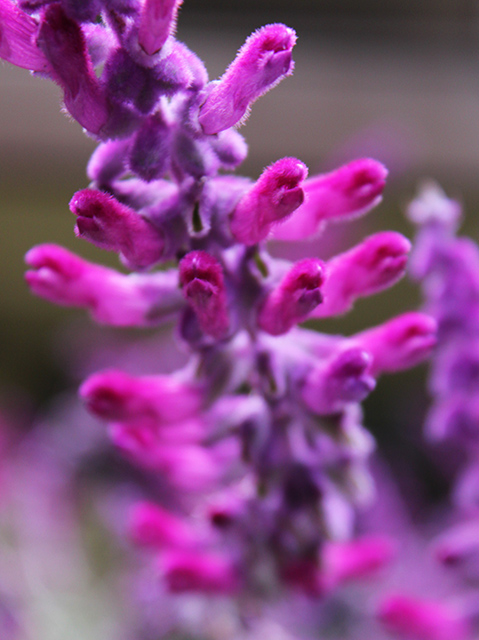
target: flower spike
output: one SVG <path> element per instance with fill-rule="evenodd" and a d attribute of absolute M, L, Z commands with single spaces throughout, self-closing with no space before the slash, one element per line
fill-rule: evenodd
<path fill-rule="evenodd" d="M 358 298 L 376 293 L 396 282 L 403 275 L 411 243 L 397 232 L 378 233 L 325 263 L 315 256 L 288 263 L 268 253 L 267 239 L 303 240 L 318 234 L 326 223 L 362 214 L 380 202 L 387 172 L 382 164 L 366 157 L 309 180 L 307 167 L 295 157 L 285 157 L 266 167 L 256 182 L 231 173 L 247 156 L 247 145 L 234 127 L 242 123 L 254 101 L 292 72 L 296 32 L 282 24 L 269 24 L 251 35 L 220 79 L 211 83 L 202 61 L 173 36 L 181 0 L 0 0 L 0 57 L 48 76 L 62 88 L 66 110 L 100 142 L 86 169 L 91 184 L 74 195 L 70 203 L 79 236 L 104 249 L 117 252 L 130 274 L 91 263 L 56 245 L 37 245 L 27 255 L 27 281 L 34 293 L 59 304 L 86 309 L 96 321 L 118 327 L 149 327 L 174 319 L 161 338 L 180 337 L 181 354 L 169 345 L 161 364 L 145 345 L 131 349 L 106 350 L 110 368 L 88 376 L 79 391 L 89 413 L 106 422 L 110 443 L 140 471 L 121 474 L 128 496 L 140 496 L 128 522 L 132 541 L 159 557 L 156 575 L 167 603 L 167 628 L 158 629 L 149 615 L 128 637 L 186 636 L 297 640 L 310 633 L 323 636 L 322 619 L 348 605 L 339 590 L 350 581 L 368 577 L 387 564 L 394 550 L 390 540 L 373 532 L 376 516 L 365 514 L 356 528 L 355 509 L 372 497 L 373 479 L 367 463 L 376 443 L 362 423 L 361 401 L 373 390 L 378 375 L 414 365 L 429 353 L 435 341 L 435 321 L 425 314 L 408 313 L 348 338 L 295 326 L 309 318 L 325 318 L 348 311 Z M 475 341 L 479 315 L 479 258 L 476 249 L 464 241 L 436 255 L 428 241 L 422 271 L 429 284 L 443 333 L 457 330 L 456 306 Z M 475 391 L 479 377 L 479 351 L 472 339 L 453 351 L 457 360 L 443 363 L 431 389 L 451 389 L 431 435 L 464 439 L 478 447 L 479 400 L 461 406 L 466 390 Z M 326 601 L 300 629 L 284 632 L 261 619 L 275 609 L 273 599 L 290 600 L 286 588 L 326 599 L 335 591 L 333 612 Z M 431 616 L 427 608 L 402 606 L 388 616 L 416 640 L 454 640 L 433 633 L 449 625 L 447 616 Z M 430 195 L 409 212 L 414 220 L 446 241 L 458 207 Z M 220 620 L 210 620 L 210 595 L 236 597 Z M 477 503 L 476 470 L 463 485 L 461 502 Z M 164 591 L 181 595 L 181 621 L 169 620 L 169 604 L 178 600 Z M 444 283 L 432 272 L 455 274 Z M 457 554 L 471 553 L 467 538 Z M 143 362 L 152 374 L 135 374 Z M 70 459 L 62 453 L 59 467 L 66 468 Z M 170 374 L 178 360 L 185 367 Z M 191 629 L 200 620 L 210 626 Z"/>
<path fill-rule="evenodd" d="M 272 24 L 259 29 L 248 38 L 233 62 L 219 81 L 212 83 L 199 112 L 199 122 L 205 134 L 216 134 L 241 122 L 247 113 L 250 105 L 258 98 L 274 86 L 283 78 L 292 73 L 294 65 L 292 61 L 292 49 L 296 41 L 296 36 L 293 30 L 281 24 Z"/>

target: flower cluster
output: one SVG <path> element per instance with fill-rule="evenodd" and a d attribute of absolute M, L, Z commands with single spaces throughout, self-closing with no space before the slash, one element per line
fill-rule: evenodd
<path fill-rule="evenodd" d="M 247 146 L 235 127 L 243 122 L 253 101 L 291 73 L 295 31 L 281 24 L 268 24 L 250 36 L 220 80 L 210 81 L 201 60 L 173 36 L 179 0 L 0 0 L 0 57 L 52 79 L 63 89 L 65 108 L 99 144 L 88 165 L 89 187 L 76 193 L 70 203 L 78 236 L 119 255 L 129 274 L 92 264 L 56 245 L 35 246 L 27 255 L 27 281 L 34 292 L 55 303 L 85 308 L 98 322 L 121 327 L 151 327 L 175 318 L 178 338 L 190 355 L 187 366 L 171 375 L 132 376 L 116 369 L 99 372 L 86 380 L 79 391 L 90 411 L 107 422 L 112 442 L 130 459 L 166 480 L 162 503 L 142 502 L 131 513 L 132 539 L 156 552 L 164 584 L 170 592 L 196 591 L 268 600 L 286 586 L 319 596 L 349 580 L 369 574 L 391 558 L 390 540 L 376 536 L 354 540 L 354 508 L 369 498 L 372 490 L 367 462 L 375 442 L 362 425 L 360 402 L 373 390 L 378 376 L 411 367 L 427 356 L 435 342 L 436 322 L 428 314 L 409 312 L 352 336 L 328 335 L 296 326 L 309 318 L 325 318 L 348 312 L 358 298 L 376 293 L 394 284 L 404 273 L 411 243 L 396 232 L 379 232 L 326 262 L 312 256 L 294 263 L 273 258 L 267 251 L 267 241 L 314 238 L 328 222 L 365 213 L 380 202 L 387 171 L 378 161 L 362 158 L 331 172 L 309 178 L 306 166 L 297 158 L 285 157 L 268 166 L 256 181 L 230 174 L 246 156 Z"/>
<path fill-rule="evenodd" d="M 446 564 L 463 570 L 469 580 L 479 581 L 479 510 L 478 480 L 479 476 L 479 400 L 477 392 L 479 383 L 479 247 L 472 239 L 455 236 L 463 215 L 460 204 L 448 198 L 436 184 L 427 184 L 409 207 L 409 217 L 418 228 L 410 274 L 421 283 L 427 309 L 438 321 L 438 348 L 432 363 L 430 386 L 433 403 L 426 421 L 426 434 L 434 443 L 446 442 L 462 455 L 461 468 L 454 487 L 455 525 L 439 537 L 436 547 L 437 556 Z"/>

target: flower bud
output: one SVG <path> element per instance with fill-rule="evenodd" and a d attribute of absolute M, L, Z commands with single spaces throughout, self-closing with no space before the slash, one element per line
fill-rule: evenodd
<path fill-rule="evenodd" d="M 78 217 L 75 231 L 78 236 L 88 240 L 97 246 L 110 250 L 120 252 L 125 262 L 132 268 L 140 269 L 148 267 L 161 259 L 164 247 L 163 237 L 160 231 L 134 210 L 121 203 L 107 193 L 90 189 L 84 189 L 75 194 L 70 203 L 70 209 Z"/>
<path fill-rule="evenodd" d="M 128 139 L 122 139 L 107 142 L 99 145 L 95 150 L 90 158 L 87 167 L 87 174 L 90 180 L 97 182 L 101 186 L 110 184 L 114 180 L 122 176 L 126 171 L 126 162 L 127 154 L 131 141 Z"/>
<path fill-rule="evenodd" d="M 391 286 L 404 275 L 410 243 L 404 236 L 395 232 L 381 232 L 366 238 L 363 242 L 344 253 L 337 255 L 326 263 L 327 276 L 322 290 L 324 298 L 323 304 L 314 311 L 312 315 L 316 318 L 328 317 L 349 311 L 358 298 L 371 295 Z"/>
<path fill-rule="evenodd" d="M 87 309 L 96 321 L 114 326 L 152 326 L 170 318 L 184 306 L 184 301 L 178 288 L 177 272 L 173 270 L 146 275 L 129 274 L 125 275 L 115 271 L 86 261 L 57 245 L 39 245 L 28 252 L 25 258 L 28 265 L 35 269 L 25 273 L 27 282 L 35 294 L 60 305 L 81 307 Z"/>
<path fill-rule="evenodd" d="M 307 175 L 307 167 L 301 162 L 294 158 L 284 158 L 265 169 L 259 179 L 245 195 L 239 201 L 232 214 L 230 224 L 231 231 L 236 240 L 247 245 L 253 245 L 265 239 L 274 223 L 290 215 L 303 201 L 304 197 L 302 184 Z"/>
<path fill-rule="evenodd" d="M 183 294 L 194 310 L 201 328 L 204 333 L 217 339 L 225 338 L 230 325 L 227 306 L 226 292 L 222 268 L 217 259 L 203 251 L 192 251 L 183 258 L 179 265 L 180 282 L 183 288 Z"/>
<path fill-rule="evenodd" d="M 329 173 L 310 178 L 304 183 L 305 201 L 290 219 L 276 227 L 273 234 L 275 239 L 288 241 L 305 239 L 318 234 L 325 222 L 329 220 L 361 215 L 367 212 L 378 204 L 381 200 L 387 174 L 386 168 L 380 163 L 374 160 L 366 158 L 354 161 Z"/>
<path fill-rule="evenodd" d="M 369 577 L 388 564 L 392 559 L 395 551 L 393 542 L 389 537 L 373 536 L 365 536 L 361 538 L 346 542 L 332 542 L 326 543 L 323 550 L 324 576 L 325 583 L 330 588 L 350 581 Z"/>
<path fill-rule="evenodd" d="M 198 551 L 172 551 L 162 554 L 161 566 L 168 589 L 174 593 L 179 593 L 193 591 L 212 594 L 233 594 L 237 592 L 240 586 L 240 577 L 231 560 L 227 557 L 216 554 Z"/>
<path fill-rule="evenodd" d="M 305 320 L 322 300 L 322 294 L 320 289 L 324 280 L 324 265 L 320 260 L 312 258 L 300 261 L 293 266 L 277 287 L 270 292 L 261 306 L 258 316 L 258 325 L 262 330 L 274 335 L 284 334 L 296 324 Z"/>
<path fill-rule="evenodd" d="M 378 326 L 357 334 L 353 339 L 357 343 L 372 356 L 372 360 L 369 371 L 373 376 L 386 372 L 394 372 L 409 368 L 414 366 L 429 356 L 437 341 L 437 322 L 431 316 L 418 312 L 409 312 L 396 317 Z"/>
<path fill-rule="evenodd" d="M 371 363 L 371 356 L 365 351 L 357 347 L 351 347 L 340 352 L 313 368 L 307 376 L 302 389 L 302 399 L 313 412 L 323 415 L 339 412 L 349 403 L 362 401 L 375 388 L 375 380 L 369 373 L 369 367 Z"/>
<path fill-rule="evenodd" d="M 205 100 L 199 110 L 199 122 L 205 134 L 216 134 L 239 123 L 247 114 L 250 105 L 258 98 L 274 86 L 284 77 L 293 72 L 292 49 L 296 41 L 296 36 L 293 30 L 281 24 L 270 24 L 256 31 L 248 38 L 235 59 L 220 80 L 211 84 Z"/>
<path fill-rule="evenodd" d="M 85 401 L 90 411 L 103 419 L 127 422 L 132 421 L 144 421 L 148 424 L 156 425 L 165 422 L 177 422 L 195 416 L 200 409 L 202 401 L 202 397 L 199 388 L 191 384 L 180 382 L 169 376 L 156 375 L 152 376 L 133 377 L 121 371 L 111 370 L 92 375 L 83 384 L 80 389 L 80 395 Z"/>
<path fill-rule="evenodd" d="M 175 547 L 182 548 L 190 546 L 194 541 L 194 536 L 192 531 L 183 520 L 164 509 L 158 505 L 146 502 L 143 502 L 135 505 L 130 514 L 129 521 L 130 536 L 137 545 L 156 548 L 169 547 Z"/>
<path fill-rule="evenodd" d="M 391 595 L 381 602 L 377 616 L 387 629 L 406 638 L 414 640 L 464 640 L 469 637 L 470 631 L 468 624 L 460 614 L 444 603 L 401 595 Z"/>

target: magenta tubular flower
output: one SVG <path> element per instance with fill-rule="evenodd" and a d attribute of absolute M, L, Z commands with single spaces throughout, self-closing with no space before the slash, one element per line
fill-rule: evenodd
<path fill-rule="evenodd" d="M 82 286 L 86 279 L 89 272 L 97 274 L 95 267 L 68 251 L 56 245 L 41 245 L 31 249 L 27 254 L 25 259 L 29 266 L 34 267 L 35 271 L 27 272 L 26 278 L 28 283 L 37 294 L 59 304 L 92 307 L 94 303 L 94 295 L 90 289 L 90 282 L 86 287 Z"/>
<path fill-rule="evenodd" d="M 395 554 L 395 544 L 391 538 L 384 536 L 365 536 L 349 542 L 326 543 L 324 551 L 324 580 L 329 589 L 339 584 L 368 577 L 375 574 L 381 569 L 390 564 Z"/>
<path fill-rule="evenodd" d="M 155 325 L 169 319 L 184 307 L 184 302 L 178 287 L 178 273 L 172 270 L 157 273 L 149 277 L 135 274 L 125 275 L 110 269 L 90 263 L 56 245 L 41 245 L 31 249 L 27 254 L 25 259 L 28 265 L 35 269 L 26 273 L 27 283 L 36 294 L 60 305 L 86 308 L 97 322 L 115 326 L 146 326 Z"/>
<path fill-rule="evenodd" d="M 305 320 L 323 299 L 321 289 L 324 279 L 324 263 L 317 259 L 306 259 L 295 264 L 279 284 L 269 293 L 260 309 L 258 317 L 258 325 L 264 331 L 273 335 L 280 335 L 285 333 L 295 325 Z"/>
<path fill-rule="evenodd" d="M 395 541 L 390 537 L 376 535 L 378 536 L 363 536 L 347 542 L 326 542 L 323 548 L 321 568 L 313 563 L 304 563 L 289 567 L 285 576 L 287 580 L 294 582 L 302 586 L 306 594 L 324 597 L 338 589 L 353 582 L 374 578 L 383 570 L 391 564 L 394 558 L 396 550 Z"/>
<path fill-rule="evenodd" d="M 336 355 L 313 368 L 305 380 L 302 391 L 302 398 L 309 408 L 316 413 L 323 415 L 338 413 L 348 404 L 363 401 L 375 387 L 375 380 L 369 373 L 369 368 L 371 364 L 371 357 L 368 352 L 357 347 L 353 347 L 341 351 Z"/>
<path fill-rule="evenodd" d="M 261 28 L 249 37 L 239 52 L 237 57 L 220 80 L 206 88 L 206 98 L 199 111 L 199 122 L 205 134 L 215 134 L 231 127 L 242 121 L 252 103 L 293 71 L 292 49 L 296 41 L 296 36 L 293 30 L 281 24 L 273 24 Z"/>
<path fill-rule="evenodd" d="M 401 234 L 393 232 L 381 232 L 367 238 L 360 244 L 346 252 L 335 257 L 326 263 L 328 275 L 323 288 L 324 302 L 313 313 L 313 317 L 322 318 L 340 314 L 349 311 L 357 299 L 377 293 L 393 285 L 404 275 L 409 251 L 411 246 L 410 242 Z"/>
<path fill-rule="evenodd" d="M 156 228 L 148 221 L 133 210 L 117 201 L 114 197 L 103 192 L 89 189 L 85 189 L 76 193 L 70 203 L 70 209 L 77 216 L 76 231 L 78 236 L 87 239 L 99 247 L 119 252 L 127 265 L 134 269 L 146 268 L 159 261 L 162 257 L 164 246 L 164 241 L 161 231 Z"/>
<path fill-rule="evenodd" d="M 433 542 L 432 548 L 435 558 L 446 568 L 449 573 L 454 573 L 464 580 L 466 587 L 470 585 L 476 585 L 479 574 L 479 520 L 476 514 L 469 509 L 469 513 L 462 515 L 459 523 L 447 529 L 438 536 Z M 471 607 L 466 605 L 465 610 L 475 622 L 475 609 L 473 600 Z"/>
<path fill-rule="evenodd" d="M 372 362 L 369 368 L 371 375 L 375 376 L 381 373 L 399 371 L 414 366 L 429 356 L 431 351 L 437 342 L 437 323 L 431 316 L 418 312 L 410 312 L 392 319 L 381 325 L 358 334 L 354 338 L 372 357 Z"/>
<path fill-rule="evenodd" d="M 230 223 L 231 231 L 236 240 L 247 245 L 253 245 L 265 239 L 274 223 L 288 216 L 303 203 L 304 196 L 302 184 L 307 175 L 307 168 L 303 163 L 293 158 L 284 158 L 266 169 L 252 188 L 241 198 L 232 214 Z"/>
<path fill-rule="evenodd" d="M 182 519 L 172 514 L 168 511 L 153 503 L 144 502 L 136 504 L 133 510 L 130 514 L 130 534 L 134 542 L 139 545 L 159 549 L 166 547 L 188 548 L 197 542 L 195 534 Z"/>
<path fill-rule="evenodd" d="M 238 474 L 237 463 L 240 454 L 239 443 L 230 440 L 226 445 L 222 443 L 214 447 L 207 448 L 203 446 L 193 445 L 187 445 L 180 447 L 174 445 L 168 446 L 162 446 L 158 448 L 156 458 L 153 462 L 152 469 L 162 474 L 170 482 L 172 487 L 176 489 L 179 495 L 186 494 L 207 494 L 213 492 L 218 486 L 222 486 L 228 473 L 225 469 L 232 469 Z M 228 444 L 235 445 L 229 449 Z"/>
<path fill-rule="evenodd" d="M 119 422 L 110 423 L 108 432 L 112 442 L 124 455 L 142 468 L 151 471 L 167 480 L 172 487 L 186 492 L 203 491 L 207 488 L 212 488 L 221 476 L 222 472 L 212 452 L 201 446 L 205 436 L 204 424 L 194 419 L 160 424 L 151 420 L 131 423 Z"/>
<path fill-rule="evenodd" d="M 188 253 L 180 263 L 179 268 L 180 282 L 183 288 L 183 292 L 186 299 L 195 311 L 199 323 L 203 331 L 208 335 L 217 339 L 224 338 L 228 331 L 230 324 L 227 306 L 225 285 L 221 264 L 214 258 L 205 252 L 197 251 Z"/>
<path fill-rule="evenodd" d="M 128 422 L 133 421 L 140 421 L 155 423 L 172 422 L 184 420 L 197 414 L 201 406 L 202 399 L 200 390 L 194 385 L 177 381 L 167 376 L 148 376 L 137 378 L 132 377 L 120 371 L 113 370 L 93 375 L 81 386 L 80 393 L 91 411 L 98 416 L 108 420 Z"/>
<path fill-rule="evenodd" d="M 273 238 L 280 240 L 300 240 L 314 236 L 320 233 L 325 222 L 332 220 L 362 215 L 380 203 L 387 176 L 387 169 L 380 163 L 371 159 L 360 159 L 345 165 L 330 173 L 310 178 L 304 183 L 305 201 L 291 218 L 274 229 Z"/>
<path fill-rule="evenodd" d="M 465 640 L 471 637 L 471 630 L 469 624 L 462 614 L 445 603 L 415 598 L 404 595 L 391 595 L 383 600 L 379 607 L 378 616 L 385 627 L 395 633 L 400 637 L 416 640 Z"/>
<path fill-rule="evenodd" d="M 158 555 L 162 588 L 173 593 L 194 592 L 235 597 L 240 619 L 250 618 L 242 603 L 268 601 L 288 587 L 320 597 L 387 564 L 390 547 L 374 537 L 353 541 L 355 509 L 372 495 L 368 463 L 375 441 L 363 426 L 360 403 L 374 388 L 376 375 L 414 365 L 426 356 L 434 341 L 434 324 L 425 314 L 407 314 L 349 338 L 310 331 L 294 326 L 310 317 L 323 318 L 349 311 L 357 298 L 377 293 L 403 276 L 410 243 L 395 232 L 378 233 L 325 264 L 314 256 L 291 264 L 268 255 L 266 242 L 270 237 L 290 240 L 303 239 L 318 233 L 325 222 L 362 214 L 380 202 L 387 171 L 375 160 L 360 159 L 330 173 L 307 180 L 307 168 L 299 159 L 287 157 L 270 164 L 256 181 L 230 174 L 247 155 L 246 141 L 232 128 L 242 121 L 253 101 L 293 71 L 294 30 L 277 23 L 253 33 L 220 80 L 209 83 L 203 63 L 173 36 L 179 0 L 30 0 L 17 4 L 0 1 L 3 40 L 0 56 L 16 64 L 44 71 L 64 90 L 66 110 L 90 133 L 102 141 L 87 166 L 91 185 L 75 193 L 69 206 L 76 217 L 76 235 L 110 251 L 115 251 L 128 269 L 146 272 L 124 274 L 86 261 L 55 245 L 37 246 L 27 254 L 27 281 L 34 292 L 56 303 L 84 308 L 98 321 L 117 326 L 153 326 L 173 317 L 187 364 L 176 374 L 131 375 L 113 362 L 109 370 L 91 375 L 79 392 L 91 414 L 105 421 L 112 444 L 160 490 L 141 495 L 129 525 L 135 541 Z M 465 280 L 458 255 L 447 255 L 442 262 L 455 263 L 459 281 Z"/>
<path fill-rule="evenodd" d="M 215 554 L 209 554 L 190 551 L 172 551 L 162 556 L 160 567 L 164 574 L 165 580 L 170 590 L 174 593 L 179 593 L 191 591 L 199 591 L 211 594 L 230 595 L 235 593 L 239 590 L 240 580 L 237 570 L 228 558 Z"/>

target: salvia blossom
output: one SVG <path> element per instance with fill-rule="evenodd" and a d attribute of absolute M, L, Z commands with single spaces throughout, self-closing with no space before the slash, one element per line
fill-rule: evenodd
<path fill-rule="evenodd" d="M 295 263 L 274 258 L 268 252 L 268 239 L 291 240 L 315 237 L 328 222 L 364 214 L 380 202 L 387 172 L 381 163 L 365 157 L 324 175 L 307 177 L 307 168 L 299 159 L 287 157 L 270 164 L 256 181 L 230 174 L 246 156 L 246 143 L 234 128 L 243 122 L 253 102 L 293 71 L 294 30 L 280 24 L 268 24 L 250 36 L 220 80 L 210 81 L 202 61 L 174 36 L 179 0 L 0 0 L 0 55 L 10 62 L 43 74 L 62 87 L 64 107 L 99 144 L 88 165 L 89 186 L 75 193 L 70 203 L 77 236 L 118 255 L 130 274 L 90 263 L 55 245 L 36 246 L 27 255 L 27 281 L 34 292 L 55 303 L 85 308 L 97 322 L 124 327 L 154 326 L 175 318 L 178 338 L 189 355 L 187 365 L 171 375 L 134 376 L 114 367 L 89 376 L 79 393 L 91 413 L 108 423 L 110 438 L 127 459 L 162 478 L 169 491 L 163 504 L 150 499 L 135 505 L 130 515 L 131 539 L 154 553 L 159 579 L 170 593 L 195 592 L 269 601 L 288 588 L 319 598 L 347 582 L 370 575 L 392 560 L 392 541 L 374 536 L 353 539 L 355 506 L 368 502 L 373 491 L 367 463 L 375 442 L 363 426 L 360 404 L 375 387 L 377 376 L 411 367 L 427 357 L 435 343 L 436 320 L 424 313 L 409 312 L 352 336 L 329 335 L 296 326 L 309 318 L 325 318 L 349 311 L 357 299 L 391 287 L 404 273 L 411 243 L 397 232 L 377 233 L 327 262 L 312 256 Z M 384 605 L 381 615 L 389 624 L 407 632 L 453 622 L 445 615 L 430 625 L 435 609 L 395 599 Z M 440 331 L 449 330 L 439 316 Z"/>

